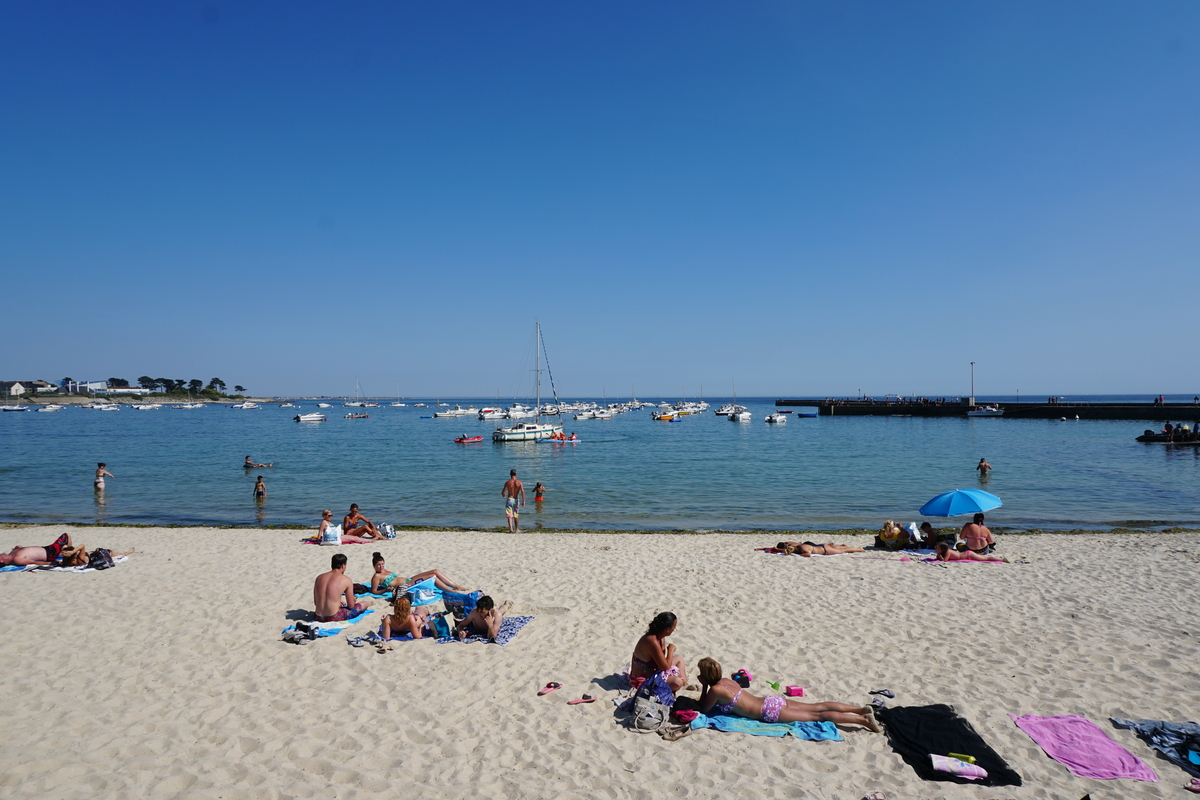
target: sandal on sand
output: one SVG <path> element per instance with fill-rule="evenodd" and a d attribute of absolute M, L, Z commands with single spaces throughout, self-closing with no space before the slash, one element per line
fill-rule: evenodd
<path fill-rule="evenodd" d="M 596 700 L 592 695 L 584 694 L 581 698 L 573 700 L 568 701 L 568 704 L 571 705 L 594 702 Z"/>
<path fill-rule="evenodd" d="M 874 690 L 869 692 L 869 694 L 874 695 L 880 695 L 886 697 L 890 699 L 895 697 L 895 693 L 887 689 L 883 689 L 881 690 Z"/>
<path fill-rule="evenodd" d="M 681 727 L 675 727 L 665 728 L 659 731 L 661 737 L 667 741 L 676 741 L 692 734 L 692 729 L 688 724 Z"/>
<path fill-rule="evenodd" d="M 347 639 L 347 643 L 352 646 L 358 648 L 363 647 L 365 643 L 362 638 L 356 637 L 352 638 L 348 636 Z"/>
<path fill-rule="evenodd" d="M 887 795 L 882 792 L 871 792 L 863 796 L 863 800 L 888 800 Z"/>
<path fill-rule="evenodd" d="M 887 706 L 886 701 L 880 697 L 875 697 L 870 703 L 871 706 L 878 708 L 886 708 Z"/>
<path fill-rule="evenodd" d="M 1195 793 L 1200 793 L 1200 778 L 1193 778 L 1190 783 L 1184 786 L 1184 788 Z"/>
<path fill-rule="evenodd" d="M 556 682 L 549 682 L 543 689 L 539 690 L 538 695 L 542 696 L 551 692 L 559 688 L 561 688 L 561 684 Z"/>

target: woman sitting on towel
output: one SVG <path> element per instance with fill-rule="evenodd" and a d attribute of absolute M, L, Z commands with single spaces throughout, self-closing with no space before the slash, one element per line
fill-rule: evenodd
<path fill-rule="evenodd" d="M 632 688 L 638 688 L 647 679 L 656 673 L 661 673 L 673 692 L 678 692 L 688 684 L 683 660 L 676 652 L 675 644 L 666 644 L 665 639 L 676 631 L 677 625 L 677 616 L 670 612 L 661 612 L 650 623 L 647 631 L 636 644 L 632 655 L 629 681 Z"/>
<path fill-rule="evenodd" d="M 426 606 L 412 608 L 411 601 L 407 595 L 402 593 L 397 595 L 393 603 L 393 614 L 384 616 L 383 623 L 383 636 L 385 640 L 390 639 L 393 635 L 400 636 L 410 633 L 413 639 L 420 639 L 434 634 L 428 627 Z"/>
<path fill-rule="evenodd" d="M 945 542 L 936 544 L 936 557 L 938 561 L 965 561 L 998 562 L 1009 563 L 1006 557 L 995 555 L 986 555 L 971 550 L 959 551 L 953 549 Z"/>
<path fill-rule="evenodd" d="M 836 544 L 831 542 L 823 544 L 818 544 L 806 541 L 807 542 L 780 542 L 776 545 L 776 549 L 785 554 L 797 554 L 807 557 L 815 555 L 838 555 L 848 553 L 865 552 L 865 548 Z"/>
<path fill-rule="evenodd" d="M 444 591 L 464 592 L 468 591 L 452 581 L 436 569 L 426 571 L 404 579 L 397 573 L 393 572 L 389 574 L 386 570 L 384 557 L 379 552 L 375 552 L 372 559 L 374 570 L 370 585 L 371 594 L 379 594 L 433 577 L 438 589 Z"/>
<path fill-rule="evenodd" d="M 875 732 L 882 731 L 868 708 L 833 702 L 805 703 L 787 698 L 775 696 L 760 697 L 750 694 L 731 679 L 723 678 L 721 665 L 712 658 L 702 658 L 698 664 L 699 679 L 704 688 L 699 703 L 699 713 L 733 715 L 770 723 L 811 722 L 828 721 L 840 724 L 863 726 Z"/>

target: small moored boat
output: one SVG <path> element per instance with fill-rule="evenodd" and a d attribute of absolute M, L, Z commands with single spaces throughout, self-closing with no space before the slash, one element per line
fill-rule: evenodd
<path fill-rule="evenodd" d="M 312 413 L 297 415 L 292 419 L 297 422 L 322 422 L 327 421 L 326 415 L 316 412 Z"/>

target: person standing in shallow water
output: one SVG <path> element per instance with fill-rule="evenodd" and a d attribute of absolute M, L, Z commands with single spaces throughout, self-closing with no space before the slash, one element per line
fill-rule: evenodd
<path fill-rule="evenodd" d="M 987 462 L 985 458 L 981 458 L 976 468 L 975 468 L 979 473 L 979 477 L 983 479 L 987 478 L 992 466 Z"/>
<path fill-rule="evenodd" d="M 512 534 L 519 532 L 519 509 L 525 505 L 525 495 L 522 482 L 517 477 L 516 469 L 510 469 L 510 479 L 505 483 L 501 493 L 505 500 L 505 512 L 509 530 Z"/>
<path fill-rule="evenodd" d="M 110 478 L 115 477 L 106 470 L 106 464 L 100 461 L 95 472 L 94 483 L 94 490 L 97 492 L 103 492 L 105 489 L 105 482 L 104 477 L 106 476 Z"/>

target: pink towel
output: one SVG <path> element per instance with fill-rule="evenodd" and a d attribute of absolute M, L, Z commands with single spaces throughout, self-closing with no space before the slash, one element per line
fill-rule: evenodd
<path fill-rule="evenodd" d="M 1077 715 L 1043 717 L 1032 715 L 1017 716 L 1009 714 L 1015 724 L 1025 732 L 1052 758 L 1064 764 L 1076 776 L 1103 779 L 1129 778 L 1146 781 L 1159 781 L 1157 774 L 1085 717 Z"/>

